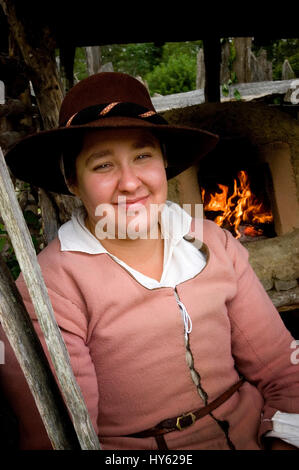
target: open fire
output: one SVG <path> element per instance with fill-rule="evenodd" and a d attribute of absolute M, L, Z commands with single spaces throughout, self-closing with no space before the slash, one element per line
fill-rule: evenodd
<path fill-rule="evenodd" d="M 237 179 L 234 179 L 233 192 L 229 196 L 229 186 L 218 184 L 219 191 L 208 194 L 206 190 L 202 187 L 201 194 L 205 213 L 210 212 L 219 214 L 212 214 L 212 218 L 218 225 L 229 229 L 237 239 L 241 238 L 259 237 L 264 235 L 265 225 L 273 222 L 273 216 L 271 211 L 265 208 L 263 202 L 260 202 L 250 188 L 250 182 L 246 171 L 242 170 L 237 173 Z"/>

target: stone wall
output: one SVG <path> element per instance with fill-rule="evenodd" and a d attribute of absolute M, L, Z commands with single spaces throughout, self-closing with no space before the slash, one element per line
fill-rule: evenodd
<path fill-rule="evenodd" d="M 299 228 L 289 233 L 278 237 L 254 241 L 244 244 L 249 253 L 249 259 L 251 265 L 270 297 L 276 307 L 287 305 L 299 304 L 299 289 L 298 285 L 299 273 Z"/>

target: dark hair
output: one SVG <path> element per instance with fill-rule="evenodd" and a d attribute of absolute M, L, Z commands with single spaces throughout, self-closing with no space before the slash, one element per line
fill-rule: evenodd
<path fill-rule="evenodd" d="M 64 174 L 67 183 L 72 184 L 77 184 L 76 164 L 76 160 L 82 148 L 83 144 L 84 132 L 78 132 L 72 136 L 67 140 L 63 146 L 62 154 L 61 159 L 62 157 L 62 162 Z"/>

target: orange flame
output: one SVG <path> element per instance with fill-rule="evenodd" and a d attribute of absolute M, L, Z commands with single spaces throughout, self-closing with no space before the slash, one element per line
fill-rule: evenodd
<path fill-rule="evenodd" d="M 238 228 L 241 222 L 249 224 L 268 223 L 273 221 L 273 215 L 263 207 L 263 203 L 259 203 L 255 195 L 251 192 L 250 185 L 247 173 L 243 170 L 238 173 L 239 186 L 236 179 L 234 179 L 234 190 L 232 195 L 228 199 L 228 186 L 218 184 L 218 186 L 221 191 L 214 194 L 210 194 L 210 198 L 209 202 L 205 202 L 205 190 L 202 188 L 202 199 L 204 202 L 204 211 L 223 211 L 222 215 L 217 216 L 214 221 L 221 227 L 225 222 L 234 227 L 235 233 L 237 234 L 236 238 L 240 238 L 241 234 Z M 261 229 L 255 229 L 252 230 L 248 229 L 246 234 L 248 235 L 255 236 L 261 234 Z"/>

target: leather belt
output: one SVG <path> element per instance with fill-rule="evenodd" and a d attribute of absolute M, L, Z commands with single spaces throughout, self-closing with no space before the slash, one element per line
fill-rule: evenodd
<path fill-rule="evenodd" d="M 193 424 L 199 419 L 205 416 L 218 407 L 234 394 L 241 386 L 246 379 L 242 378 L 241 379 L 210 403 L 207 405 L 195 411 L 189 412 L 179 416 L 163 420 L 155 426 L 146 430 L 131 434 L 126 436 L 127 437 L 143 438 L 155 436 L 158 443 L 158 448 L 163 450 L 167 448 L 163 435 L 173 431 L 181 431 Z"/>

